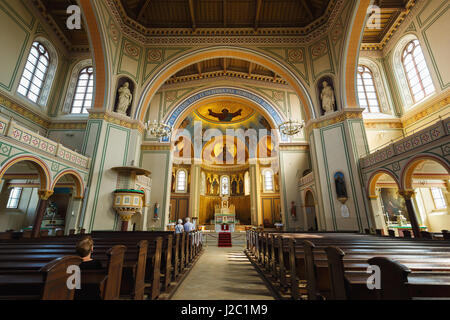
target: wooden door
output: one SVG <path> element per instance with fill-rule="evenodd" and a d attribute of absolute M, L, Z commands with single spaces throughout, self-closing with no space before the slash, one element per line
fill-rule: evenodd
<path fill-rule="evenodd" d="M 170 201 L 171 204 L 170 221 L 178 221 L 178 219 L 182 219 L 183 221 L 187 216 L 188 218 L 189 208 L 189 198 L 178 198 L 172 197 Z"/>

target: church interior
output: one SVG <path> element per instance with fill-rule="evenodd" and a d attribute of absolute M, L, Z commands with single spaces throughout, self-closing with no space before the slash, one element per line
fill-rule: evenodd
<path fill-rule="evenodd" d="M 70 300 L 80 298 L 77 288 L 68 286 L 68 267 L 75 266 L 80 270 L 82 286 L 99 288 L 101 300 L 397 300 L 450 298 L 450 71 L 450 2 L 445 0 L 0 0 L 0 173 L 0 300 Z M 81 241 L 92 241 L 88 260 L 77 254 Z M 85 271 L 82 267 L 87 261 L 100 261 L 101 269 Z"/>

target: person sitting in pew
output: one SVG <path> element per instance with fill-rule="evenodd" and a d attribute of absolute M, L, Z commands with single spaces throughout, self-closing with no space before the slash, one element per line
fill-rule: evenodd
<path fill-rule="evenodd" d="M 79 265 L 81 273 L 87 270 L 101 270 L 102 266 L 100 262 L 96 260 L 92 259 L 93 247 L 94 243 L 92 238 L 88 236 L 84 238 L 77 244 L 76 249 L 77 254 L 82 258 L 83 262 Z M 76 300 L 101 300 L 100 287 L 95 284 L 90 284 L 82 286 L 81 290 L 76 290 L 74 298 Z"/>

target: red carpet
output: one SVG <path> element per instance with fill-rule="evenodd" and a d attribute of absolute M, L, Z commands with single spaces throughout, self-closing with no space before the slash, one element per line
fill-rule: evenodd
<path fill-rule="evenodd" d="M 223 232 L 224 233 L 219 233 L 218 243 L 218 247 L 232 247 L 232 244 L 231 233 Z"/>

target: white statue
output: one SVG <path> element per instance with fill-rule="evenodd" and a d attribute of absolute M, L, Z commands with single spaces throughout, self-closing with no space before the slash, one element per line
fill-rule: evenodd
<path fill-rule="evenodd" d="M 335 98 L 333 89 L 330 87 L 327 81 L 323 81 L 323 88 L 321 93 L 322 107 L 324 109 L 325 113 L 326 114 L 334 112 L 335 110 L 334 105 L 335 107 Z"/>
<path fill-rule="evenodd" d="M 119 95 L 119 99 L 117 109 L 117 113 L 125 115 L 127 115 L 127 111 L 129 107 L 131 104 L 133 96 L 129 88 L 129 82 L 125 82 L 123 86 L 118 90 Z"/>

